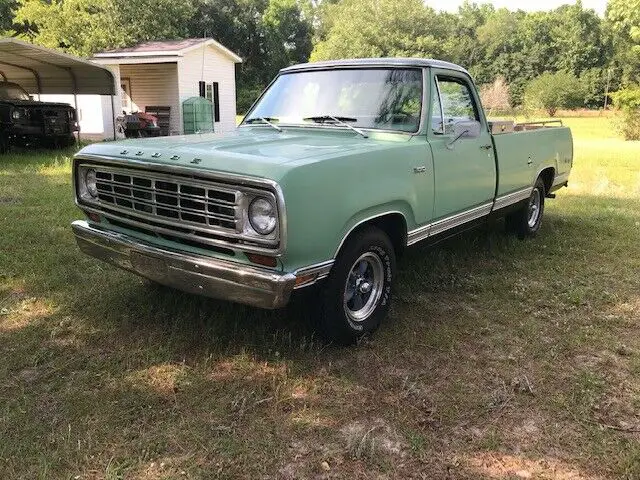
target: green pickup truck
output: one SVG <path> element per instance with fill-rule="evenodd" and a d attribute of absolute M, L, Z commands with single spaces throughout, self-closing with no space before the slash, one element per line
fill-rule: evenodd
<path fill-rule="evenodd" d="M 75 201 L 87 218 L 71 224 L 81 251 L 156 282 L 185 291 L 269 309 L 285 307 L 293 294 L 316 284 L 320 289 L 315 309 L 322 333 L 339 343 L 349 343 L 379 327 L 389 308 L 398 257 L 406 247 L 422 241 L 435 242 L 497 216 L 505 216 L 508 227 L 522 237 L 535 235 L 541 224 L 545 199 L 567 184 L 573 157 L 571 130 L 553 122 L 523 123 L 487 121 L 471 76 L 458 65 L 436 60 L 385 58 L 310 63 L 284 68 L 258 99 L 233 135 L 204 134 L 93 144 L 80 151 L 73 161 Z"/>

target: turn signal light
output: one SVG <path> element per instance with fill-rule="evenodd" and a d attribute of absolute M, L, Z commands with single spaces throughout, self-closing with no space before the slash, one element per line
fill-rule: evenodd
<path fill-rule="evenodd" d="M 247 258 L 253 263 L 269 267 L 274 267 L 277 265 L 277 261 L 275 257 L 272 257 L 258 254 L 246 253 Z"/>
<path fill-rule="evenodd" d="M 316 274 L 307 274 L 309 275 L 304 275 L 296 277 L 295 286 L 296 287 L 298 287 L 306 284 L 315 281 L 318 275 Z"/>
<path fill-rule="evenodd" d="M 95 213 L 91 212 L 86 212 L 87 215 L 90 220 L 96 223 L 100 223 L 101 221 L 101 219 L 99 215 Z"/>

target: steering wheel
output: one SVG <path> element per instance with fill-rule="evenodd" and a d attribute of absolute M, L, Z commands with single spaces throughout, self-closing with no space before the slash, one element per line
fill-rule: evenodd
<path fill-rule="evenodd" d="M 400 123 L 404 124 L 411 123 L 417 123 L 417 117 L 412 113 L 407 112 L 403 110 L 399 110 L 390 114 L 390 122 L 393 124 Z"/>

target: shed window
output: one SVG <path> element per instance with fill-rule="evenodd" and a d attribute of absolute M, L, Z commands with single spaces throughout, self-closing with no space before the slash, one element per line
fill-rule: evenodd
<path fill-rule="evenodd" d="M 213 82 L 211 83 L 207 83 L 205 89 L 205 98 L 211 101 L 213 105 L 214 119 L 215 122 L 220 122 L 219 90 L 219 82 Z"/>

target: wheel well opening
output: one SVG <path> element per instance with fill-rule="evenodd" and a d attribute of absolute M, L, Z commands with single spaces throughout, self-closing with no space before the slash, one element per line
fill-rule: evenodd
<path fill-rule="evenodd" d="M 540 173 L 540 177 L 542 178 L 545 186 L 545 192 L 548 193 L 551 189 L 555 174 L 555 169 L 551 167 L 544 170 Z"/>
<path fill-rule="evenodd" d="M 397 257 L 401 256 L 406 246 L 407 240 L 407 226 L 403 215 L 399 213 L 394 213 L 375 218 L 364 223 L 363 225 L 373 225 L 385 232 L 389 237 L 394 248 L 395 253 Z"/>

